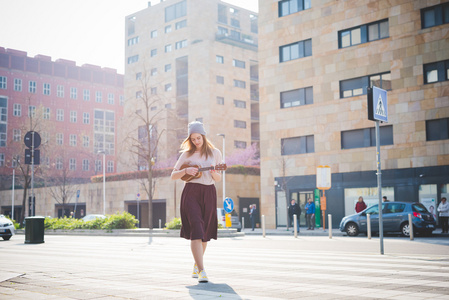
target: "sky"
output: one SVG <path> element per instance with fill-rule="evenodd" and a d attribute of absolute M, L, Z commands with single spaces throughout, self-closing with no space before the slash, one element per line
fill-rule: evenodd
<path fill-rule="evenodd" d="M 149 0 L 0 0 L 0 47 L 26 51 L 31 58 L 38 54 L 49 56 L 54 60 L 63 59 L 75 61 L 77 66 L 89 64 L 116 69 L 119 74 L 124 74 L 125 32 L 125 16 L 147 8 Z M 222 0 L 234 5 L 257 12 L 258 8 L 258 0 Z M 151 5 L 156 5 L 160 0 L 153 0 Z"/>

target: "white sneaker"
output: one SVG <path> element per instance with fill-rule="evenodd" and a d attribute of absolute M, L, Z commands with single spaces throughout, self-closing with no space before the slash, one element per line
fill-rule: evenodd
<path fill-rule="evenodd" d="M 194 267 L 192 273 L 192 278 L 198 278 L 198 271 L 199 271 L 196 263 L 195 262 Z"/>
<path fill-rule="evenodd" d="M 203 283 L 204 283 L 208 282 L 208 278 L 206 273 L 203 269 L 202 271 L 198 273 L 198 282 Z"/>

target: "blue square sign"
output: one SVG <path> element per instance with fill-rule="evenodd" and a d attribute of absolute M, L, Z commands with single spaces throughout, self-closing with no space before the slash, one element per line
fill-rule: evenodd
<path fill-rule="evenodd" d="M 376 87 L 373 87 L 372 96 L 372 101 L 371 106 L 372 104 L 373 119 L 376 120 L 384 122 L 388 122 L 388 116 L 387 95 L 387 91 L 384 90 Z"/>

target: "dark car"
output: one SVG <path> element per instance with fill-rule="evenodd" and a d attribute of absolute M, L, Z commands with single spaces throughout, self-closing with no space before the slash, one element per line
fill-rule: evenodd
<path fill-rule="evenodd" d="M 436 228 L 436 221 L 433 215 L 427 210 L 425 206 L 420 203 L 400 202 L 390 202 L 382 204 L 383 232 L 399 232 L 404 236 L 410 236 L 410 232 L 408 215 L 411 214 L 412 216 L 413 229 L 415 233 L 426 235 L 431 235 Z M 373 205 L 359 213 L 347 216 L 342 219 L 340 225 L 340 231 L 346 232 L 348 236 L 356 236 L 360 233 L 367 233 L 367 214 L 370 214 L 371 224 L 371 229 L 372 233 L 377 233 L 379 228 L 379 214 L 378 205 Z"/>

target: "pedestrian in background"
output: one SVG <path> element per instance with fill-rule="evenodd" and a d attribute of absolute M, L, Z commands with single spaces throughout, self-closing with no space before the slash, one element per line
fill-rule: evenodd
<path fill-rule="evenodd" d="M 439 218 L 441 221 L 442 229 L 442 233 L 448 233 L 448 229 L 449 211 L 449 203 L 447 203 L 447 201 L 446 197 L 443 197 L 437 209 L 439 213 Z"/>
<path fill-rule="evenodd" d="M 182 192 L 180 209 L 182 226 L 180 236 L 191 241 L 191 249 L 195 262 L 192 277 L 197 278 L 199 282 L 208 282 L 208 278 L 204 269 L 203 258 L 208 242 L 212 239 L 217 239 L 217 231 L 218 227 L 217 216 L 217 195 L 214 183 L 221 180 L 221 173 L 213 170 L 203 172 L 202 176 L 198 178 L 194 178 L 186 183 Z M 212 143 L 207 140 L 204 125 L 200 122 L 192 122 L 188 124 L 188 137 L 182 142 L 181 147 L 182 153 L 174 167 L 171 176 L 173 180 L 180 179 L 186 175 L 196 176 L 198 172 L 198 167 L 206 167 L 215 166 L 222 163 L 222 156 L 220 151 L 214 147 Z"/>
<path fill-rule="evenodd" d="M 384 197 L 383 195 L 383 202 L 390 202 L 385 195 Z"/>
<path fill-rule="evenodd" d="M 253 204 L 251 205 L 250 206 L 250 211 L 249 213 L 252 227 L 252 231 L 254 231 L 256 222 L 257 212 L 256 206 L 257 205 Z"/>
<path fill-rule="evenodd" d="M 299 233 L 300 229 L 300 221 L 301 209 L 294 199 L 291 199 L 291 204 L 288 209 L 290 227 L 292 227 L 294 222 L 294 215 L 296 215 L 297 221 L 297 230 Z"/>
<path fill-rule="evenodd" d="M 367 206 L 365 202 L 364 201 L 362 196 L 360 196 L 357 203 L 356 204 L 355 209 L 356 213 L 358 213 L 362 211 L 367 208 Z"/>
<path fill-rule="evenodd" d="M 306 221 L 308 229 L 306 230 L 314 230 L 315 224 L 315 205 L 311 198 L 309 198 L 308 201 L 305 206 L 306 214 Z"/>

